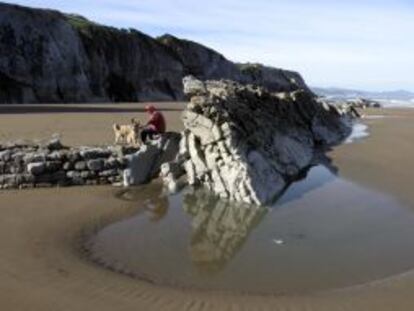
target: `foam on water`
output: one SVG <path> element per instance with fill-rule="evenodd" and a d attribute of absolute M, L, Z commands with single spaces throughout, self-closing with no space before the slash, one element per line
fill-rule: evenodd
<path fill-rule="evenodd" d="M 346 139 L 345 143 L 352 143 L 361 139 L 369 136 L 368 127 L 367 125 L 361 123 L 357 123 L 353 125 L 353 128 L 351 133 L 347 139 Z"/>
<path fill-rule="evenodd" d="M 385 118 L 385 115 L 368 115 L 364 116 L 364 119 L 381 119 Z"/>
<path fill-rule="evenodd" d="M 378 99 L 378 100 L 384 108 L 414 108 L 414 99 L 408 100 L 392 100 Z"/>

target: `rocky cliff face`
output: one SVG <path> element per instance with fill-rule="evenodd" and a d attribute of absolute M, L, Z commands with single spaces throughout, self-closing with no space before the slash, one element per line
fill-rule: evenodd
<path fill-rule="evenodd" d="M 153 99 L 176 99 L 182 97 L 181 84 L 182 66 L 163 45 L 143 34 L 132 30 L 119 30 L 94 24 L 79 17 L 67 16 L 55 11 L 29 9 L 0 3 L 0 78 L 3 82 L 0 91 L 0 102 L 71 102 L 94 101 L 131 101 Z"/>
<path fill-rule="evenodd" d="M 266 86 L 273 91 L 290 91 L 307 87 L 298 73 L 249 64 L 239 65 L 231 62 L 215 51 L 196 43 L 167 36 L 155 39 L 135 30 L 121 30 L 96 24 L 78 16 L 66 15 L 56 11 L 25 8 L 20 6 L 0 3 L 0 103 L 75 102 L 109 101 L 179 100 L 184 98 L 181 81 L 183 76 L 191 74 L 202 79 L 215 79 L 224 78 L 238 81 L 242 83 L 255 83 Z"/>
<path fill-rule="evenodd" d="M 305 89 L 310 92 L 302 77 L 296 72 L 269 67 L 258 64 L 237 64 L 228 60 L 222 55 L 211 49 L 192 41 L 180 39 L 170 35 L 164 35 L 157 40 L 170 48 L 184 66 L 184 75 L 192 75 L 202 80 L 208 80 L 227 79 L 239 82 L 245 84 L 256 84 L 266 87 L 268 90 L 276 92 L 281 91 L 291 91 L 299 89 Z"/>
<path fill-rule="evenodd" d="M 165 181 L 171 190 L 177 189 L 177 178 L 186 173 L 186 183 L 193 185 L 202 185 L 220 196 L 231 200 L 261 205 L 269 203 L 278 197 L 289 183 L 298 178 L 303 170 L 307 169 L 313 161 L 315 150 L 341 142 L 350 132 L 350 116 L 336 107 L 316 101 L 311 94 L 303 90 L 274 94 L 262 88 L 249 85 L 245 86 L 231 81 L 211 81 L 203 82 L 188 76 L 184 81 L 184 92 L 192 99 L 184 113 L 183 118 L 185 129 L 182 135 L 180 151 L 176 161 L 163 166 L 161 171 Z"/>

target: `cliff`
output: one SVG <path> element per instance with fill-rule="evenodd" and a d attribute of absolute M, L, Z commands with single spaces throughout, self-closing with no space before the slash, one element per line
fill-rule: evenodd
<path fill-rule="evenodd" d="M 236 81 L 245 84 L 256 84 L 265 87 L 271 91 L 277 92 L 298 90 L 299 88 L 309 90 L 301 76 L 296 72 L 260 65 L 262 64 L 247 63 L 243 64 L 239 63 L 233 63 L 217 52 L 209 48 L 192 41 L 180 39 L 170 35 L 164 35 L 157 40 L 170 48 L 176 55 L 183 65 L 185 75 L 192 75 L 202 80 L 209 80 L 226 79 Z"/>
<path fill-rule="evenodd" d="M 68 15 L 52 10 L 34 9 L 10 4 L 0 3 L 0 103 L 88 102 L 166 100 L 180 100 L 184 98 L 181 81 L 184 75 L 191 74 L 201 79 L 229 79 L 244 83 L 252 83 L 265 86 L 271 91 L 291 91 L 302 88 L 308 89 L 298 73 L 252 64 L 235 64 L 213 50 L 194 42 L 179 39 L 169 35 L 155 39 L 136 30 L 118 29 L 97 24 L 77 15 Z"/>

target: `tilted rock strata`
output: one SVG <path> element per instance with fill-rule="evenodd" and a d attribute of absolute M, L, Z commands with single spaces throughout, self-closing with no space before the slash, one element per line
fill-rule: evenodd
<path fill-rule="evenodd" d="M 181 141 L 179 154 L 175 162 L 163 165 L 161 172 L 170 189 L 176 189 L 179 177 L 183 171 L 186 175 L 186 182 L 191 185 L 202 185 L 222 197 L 232 200 L 261 205 L 272 202 L 283 190 L 288 183 L 299 175 L 301 171 L 311 164 L 315 149 L 321 146 L 328 146 L 342 141 L 350 132 L 350 115 L 343 113 L 334 106 L 316 101 L 311 93 L 304 91 L 297 91 L 289 93 L 272 94 L 262 88 L 241 85 L 230 81 L 209 81 L 205 83 L 188 76 L 184 81 L 184 91 L 191 99 L 183 115 L 185 130 Z"/>
<path fill-rule="evenodd" d="M 353 100 L 347 100 L 329 99 L 321 97 L 316 100 L 321 103 L 336 106 L 337 110 L 344 114 L 348 113 L 353 115 L 354 117 L 359 118 L 364 117 L 359 110 L 363 110 L 369 108 L 380 108 L 382 107 L 381 103 L 377 101 L 360 98 Z"/>

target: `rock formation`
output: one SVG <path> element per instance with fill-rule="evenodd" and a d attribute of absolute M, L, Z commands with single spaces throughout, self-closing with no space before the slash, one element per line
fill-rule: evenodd
<path fill-rule="evenodd" d="M 127 168 L 123 173 L 123 180 L 124 186 L 137 185 L 149 182 L 153 178 L 158 176 L 162 164 L 172 161 L 176 158 L 178 152 L 179 144 L 181 137 L 179 133 L 170 132 L 162 135 L 157 139 L 148 142 L 144 145 L 135 153 L 126 156 Z"/>
<path fill-rule="evenodd" d="M 56 11 L 27 8 L 15 5 L 0 3 L 0 103 L 86 102 L 165 100 L 180 100 L 184 98 L 181 81 L 184 75 L 192 74 L 202 79 L 214 79 L 225 78 L 245 83 L 255 83 L 263 85 L 274 91 L 288 91 L 307 87 L 298 73 L 249 64 L 237 65 L 226 59 L 220 54 L 200 44 L 167 36 L 155 39 L 133 29 L 128 30 L 102 26 L 77 15 L 66 15 Z"/>
<path fill-rule="evenodd" d="M 231 81 L 211 81 L 203 82 L 192 77 L 185 77 L 184 82 L 184 91 L 191 99 L 183 115 L 185 130 L 182 134 L 179 153 L 174 162 L 163 165 L 161 172 L 170 189 L 177 189 L 180 176 L 185 173 L 187 183 L 191 185 L 201 185 L 212 191 L 221 197 L 232 200 L 260 205 L 272 202 L 283 190 L 289 182 L 293 180 L 312 163 L 314 152 L 317 148 L 325 147 L 341 142 L 350 132 L 351 117 L 334 106 L 316 101 L 313 95 L 303 90 L 273 94 L 262 88 L 249 85 L 245 86 Z"/>
<path fill-rule="evenodd" d="M 296 72 L 269 67 L 258 64 L 253 64 L 249 63 L 243 64 L 237 64 L 227 60 L 224 56 L 209 48 L 192 41 L 177 38 L 171 35 L 164 35 L 157 40 L 170 48 L 183 65 L 184 75 L 192 75 L 203 81 L 208 80 L 228 79 L 245 84 L 255 84 L 263 86 L 272 91 L 291 91 L 301 89 L 309 90 L 302 77 Z"/>

